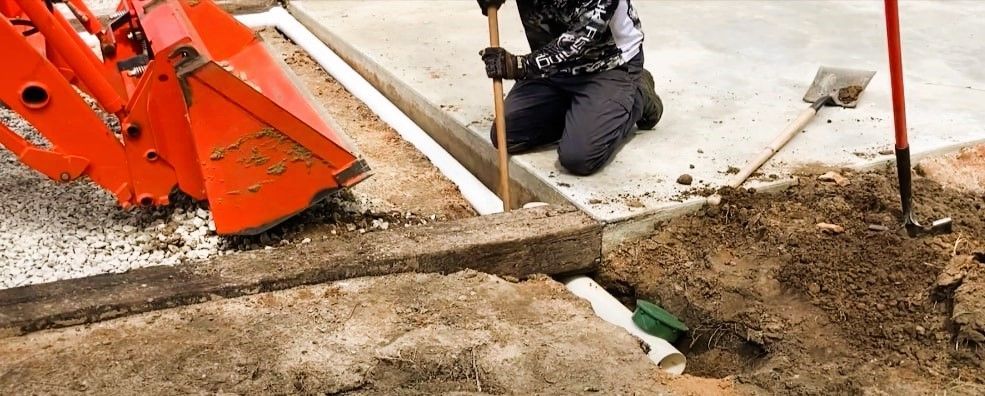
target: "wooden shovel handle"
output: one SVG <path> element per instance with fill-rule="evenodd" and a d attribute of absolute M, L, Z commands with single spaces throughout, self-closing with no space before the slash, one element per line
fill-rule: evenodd
<path fill-rule="evenodd" d="M 806 109 L 793 121 L 767 146 L 763 150 L 755 159 L 744 167 L 732 180 L 729 184 L 730 187 L 737 188 L 744 183 L 749 176 L 757 170 L 798 133 L 805 127 L 816 114 L 818 112 L 813 106 Z"/>
<path fill-rule="evenodd" d="M 499 172 L 500 180 L 499 189 L 500 197 L 503 203 L 503 208 L 504 212 L 510 211 L 510 205 L 511 197 L 509 189 L 509 162 L 506 139 L 504 94 L 503 84 L 502 80 L 497 78 L 493 80 L 493 88 L 495 115 L 495 120 L 496 136 L 499 158 Z M 487 9 L 489 29 L 490 43 L 490 47 L 500 47 L 500 43 L 498 17 L 498 7 L 492 6 Z"/>

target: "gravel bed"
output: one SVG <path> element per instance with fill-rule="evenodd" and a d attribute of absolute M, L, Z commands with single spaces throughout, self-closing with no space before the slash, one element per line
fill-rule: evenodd
<path fill-rule="evenodd" d="M 206 206 L 180 194 L 173 197 L 170 207 L 125 210 L 119 207 L 111 194 L 85 178 L 69 183 L 57 183 L 21 163 L 11 152 L 0 147 L 0 285 L 0 289 L 108 273 L 116 273 L 153 265 L 174 265 L 246 250 L 271 249 L 287 244 L 301 244 L 351 233 L 358 234 L 428 223 L 448 219 L 443 215 L 424 215 L 408 211 L 400 211 L 370 195 L 348 193 L 338 194 L 259 236 L 251 237 L 222 237 L 217 235 L 211 215 Z M 0 121 L 35 144 L 46 148 L 49 144 L 24 120 L 8 109 L 0 107 Z M 114 127 L 115 120 L 106 120 Z"/>
<path fill-rule="evenodd" d="M 125 211 L 118 206 L 111 194 L 85 179 L 69 183 L 57 183 L 20 163 L 13 153 L 0 149 L 0 271 L 0 289 L 110 272 L 119 272 L 150 265 L 173 265 L 184 261 L 205 259 L 221 252 L 223 239 L 215 235 L 210 213 L 189 200 L 182 200 L 167 208 Z M 7 109 L 0 109 L 0 121 L 32 141 L 42 141 L 31 127 Z"/>

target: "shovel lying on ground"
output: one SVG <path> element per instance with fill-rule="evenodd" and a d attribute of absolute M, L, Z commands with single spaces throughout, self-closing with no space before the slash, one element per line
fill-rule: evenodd
<path fill-rule="evenodd" d="M 929 226 L 924 226 L 917 222 L 913 213 L 913 201 L 910 152 L 908 142 L 905 108 L 900 33 L 898 17 L 898 5 L 896 0 L 885 0 L 885 7 L 889 53 L 889 59 L 891 79 L 894 116 L 895 138 L 895 151 L 900 189 L 903 221 L 905 229 L 910 236 L 914 237 L 924 234 L 939 234 L 952 232 L 952 220 L 949 216 L 935 221 Z"/>
<path fill-rule="evenodd" d="M 810 107 L 806 109 L 792 122 L 752 161 L 747 165 L 730 181 L 729 186 L 733 188 L 737 188 L 744 183 L 747 179 L 809 123 L 821 108 L 825 106 L 838 106 L 846 108 L 852 108 L 856 107 L 860 94 L 866 87 L 875 73 L 874 71 L 834 68 L 822 66 L 818 70 L 815 78 L 804 97 L 804 101 L 812 103 Z"/>

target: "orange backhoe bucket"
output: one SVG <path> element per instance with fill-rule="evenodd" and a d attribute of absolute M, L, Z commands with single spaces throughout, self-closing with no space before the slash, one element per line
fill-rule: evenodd
<path fill-rule="evenodd" d="M 123 0 L 106 29 L 97 23 L 82 24 L 101 41 L 103 60 L 78 52 L 80 42 L 59 13 L 46 8 L 42 0 L 0 0 L 0 10 L 7 14 L 8 30 L 0 26 L 0 41 L 16 39 L 10 31 L 25 37 L 31 28 L 45 36 L 43 44 L 32 43 L 35 54 L 24 54 L 22 81 L 9 85 L 7 92 L 25 86 L 43 87 L 48 97 L 72 95 L 68 82 L 94 97 L 101 107 L 120 118 L 122 130 L 118 138 L 107 141 L 105 127 L 96 126 L 78 105 L 57 110 L 86 121 L 75 128 L 92 129 L 94 140 L 85 144 L 67 138 L 67 124 L 51 121 L 53 106 L 7 105 L 33 124 L 54 144 L 53 155 L 73 159 L 76 168 L 85 163 L 84 174 L 114 193 L 122 205 L 165 205 L 174 187 L 197 199 L 208 199 L 219 234 L 257 234 L 312 205 L 338 189 L 354 185 L 370 175 L 365 162 L 357 158 L 308 101 L 254 33 L 208 0 Z M 81 172 L 62 172 L 58 164 L 71 162 L 59 157 L 59 162 L 30 165 L 57 180 L 73 180 Z M 48 81 L 28 76 L 41 59 L 48 80 L 58 74 L 67 81 Z M 0 101 L 16 100 L 16 91 L 6 95 L 0 83 Z M 128 175 L 97 170 L 129 168 Z M 81 2 L 73 0 L 76 9 L 89 13 Z M 9 20 L 30 20 L 15 26 Z"/>
<path fill-rule="evenodd" d="M 254 234 L 295 214 L 339 188 L 353 185 L 368 176 L 366 164 L 355 157 L 301 94 L 278 63 L 269 53 L 254 33 L 210 2 L 190 3 L 171 1 L 145 11 L 147 7 L 136 7 L 140 21 L 151 21 L 162 29 L 143 27 L 155 52 L 166 55 L 182 86 L 198 163 L 202 171 L 206 193 L 220 232 Z M 191 40 L 196 34 L 200 41 Z"/>

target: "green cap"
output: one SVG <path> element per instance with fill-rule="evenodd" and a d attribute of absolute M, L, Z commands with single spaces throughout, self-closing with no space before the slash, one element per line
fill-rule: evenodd
<path fill-rule="evenodd" d="M 660 307 L 650 302 L 643 300 L 636 300 L 637 307 L 633 315 L 632 319 L 635 324 L 646 333 L 663 339 L 671 343 L 675 342 L 683 333 L 689 330 L 687 326 L 676 317 Z"/>

